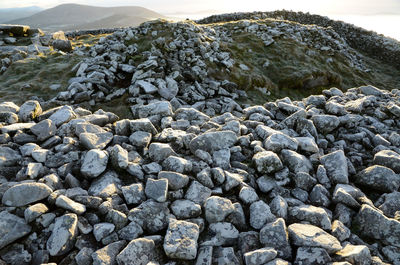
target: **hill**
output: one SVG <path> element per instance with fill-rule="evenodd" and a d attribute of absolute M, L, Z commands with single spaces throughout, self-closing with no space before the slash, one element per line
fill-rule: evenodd
<path fill-rule="evenodd" d="M 4 23 L 8 21 L 25 18 L 35 14 L 43 10 L 42 8 L 35 6 L 30 6 L 32 7 L 14 8 L 0 8 L 0 23 Z"/>
<path fill-rule="evenodd" d="M 19 24 L 28 25 L 32 27 L 38 27 L 44 30 L 65 30 L 97 29 L 104 28 L 114 28 L 131 26 L 135 26 L 145 21 L 160 18 L 165 18 L 163 15 L 142 7 L 134 6 L 110 7 L 101 7 L 73 4 L 63 4 L 53 8 L 47 9 L 43 11 L 26 18 L 12 20 L 7 22 L 10 24 Z"/>

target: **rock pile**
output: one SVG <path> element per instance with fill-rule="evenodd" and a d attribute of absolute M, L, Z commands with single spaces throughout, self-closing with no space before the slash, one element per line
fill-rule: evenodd
<path fill-rule="evenodd" d="M 383 91 L 371 86 L 350 89 L 346 94 L 333 88 L 318 96 L 311 96 L 300 101 L 292 101 L 288 98 L 242 109 L 226 109 L 219 115 L 202 112 L 198 104 L 188 107 L 175 107 L 173 102 L 152 100 L 146 104 L 133 106 L 134 120 L 121 120 L 112 113 L 99 110 L 93 113 L 79 107 L 63 106 L 45 111 L 37 101 L 28 101 L 19 106 L 7 101 L 0 104 L 0 184 L 0 257 L 7 264 L 156 264 L 195 264 L 199 265 L 226 264 L 400 264 L 400 192 L 400 121 L 399 90 Z M 148 71 L 158 62 L 150 60 L 141 68 Z M 146 87 L 145 83 L 138 80 L 138 86 Z"/>

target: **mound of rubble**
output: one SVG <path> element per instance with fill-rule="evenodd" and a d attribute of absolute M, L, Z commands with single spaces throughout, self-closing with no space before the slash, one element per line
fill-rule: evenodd
<path fill-rule="evenodd" d="M 209 115 L 193 107 L 177 107 L 169 101 L 155 101 L 133 108 L 134 120 L 120 120 L 115 114 L 99 110 L 93 113 L 79 107 L 65 106 L 44 110 L 38 101 L 29 100 L 20 106 L 10 102 L 0 103 L 0 184 L 0 256 L 5 264 L 152 264 L 191 264 L 204 265 L 243 264 L 250 265 L 269 264 L 400 264 L 400 134 L 400 90 L 384 91 L 371 86 L 350 89 L 346 94 L 335 88 L 323 91 L 323 95 L 312 96 L 296 102 L 286 98 L 259 106 L 226 110 L 221 115 Z"/>

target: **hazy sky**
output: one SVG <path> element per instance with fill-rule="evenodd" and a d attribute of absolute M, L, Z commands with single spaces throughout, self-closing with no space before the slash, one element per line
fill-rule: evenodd
<path fill-rule="evenodd" d="M 46 8 L 52 7 L 64 3 L 75 3 L 102 6 L 136 5 L 145 7 L 164 14 L 183 13 L 206 11 L 230 12 L 237 11 L 264 11 L 282 9 L 308 11 L 313 13 L 326 14 L 364 14 L 387 13 L 395 13 L 400 14 L 400 0 L 278 0 L 249 0 L 245 1 L 241 0 L 174 0 L 0 0 L 0 8 L 32 6 L 38 6 Z"/>

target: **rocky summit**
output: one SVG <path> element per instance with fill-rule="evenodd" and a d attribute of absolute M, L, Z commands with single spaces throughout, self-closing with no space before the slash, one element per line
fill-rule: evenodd
<path fill-rule="evenodd" d="M 400 264 L 400 90 L 366 85 L 341 90 L 337 88 L 321 89 L 321 93 L 297 99 L 288 97 L 256 103 L 242 100 L 250 97 L 256 83 L 228 78 L 250 70 L 219 45 L 223 42 L 230 43 L 232 32 L 258 34 L 266 48 L 276 44 L 281 36 L 293 35 L 296 41 L 318 38 L 307 33 L 322 34 L 335 31 L 272 19 L 255 22 L 247 20 L 213 25 L 217 30 L 191 22 L 173 23 L 157 21 L 143 24 L 136 28 L 120 29 L 100 38 L 95 45 L 76 47 L 68 53 L 58 52 L 60 57 L 80 54 L 82 61 L 75 65 L 75 72 L 67 87 L 59 86 L 55 97 L 47 100 L 37 97 L 30 99 L 0 102 L 0 264 L 155 265 L 239 265 L 308 264 L 357 265 Z M 364 62 L 342 37 L 340 43 L 331 39 L 321 49 L 334 53 L 338 49 L 347 54 L 346 61 L 363 72 Z M 3 76 L 11 73 L 18 61 L 3 68 Z M 315 83 L 318 79 L 301 84 L 302 89 Z M 213 75 L 210 69 L 217 69 L 217 75 Z M 222 73 L 224 80 L 216 79 Z"/>

